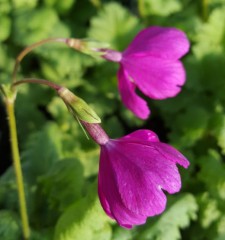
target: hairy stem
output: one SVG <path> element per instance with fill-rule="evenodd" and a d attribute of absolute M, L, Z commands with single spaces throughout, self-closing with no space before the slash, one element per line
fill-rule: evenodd
<path fill-rule="evenodd" d="M 13 87 L 24 83 L 30 83 L 39 84 L 46 85 L 52 88 L 57 91 L 62 88 L 61 86 L 49 81 L 43 79 L 27 78 L 16 82 L 12 85 Z"/>
<path fill-rule="evenodd" d="M 24 239 L 27 240 L 30 238 L 30 233 L 28 217 L 27 211 L 25 194 L 23 180 L 23 176 L 21 167 L 19 151 L 18 147 L 17 132 L 15 116 L 14 111 L 14 99 L 6 99 L 5 102 L 6 102 L 6 106 L 7 112 L 10 131 L 11 143 L 11 147 L 13 162 L 16 178 L 16 179 L 18 194 L 19 201 L 20 213 L 22 221 L 22 226 Z"/>
<path fill-rule="evenodd" d="M 33 44 L 27 47 L 17 56 L 12 76 L 12 83 L 15 83 L 16 81 L 16 77 L 19 65 L 23 58 L 30 52 L 35 48 L 44 44 L 54 42 L 61 42 L 67 44 L 67 39 L 65 38 L 48 38 L 50 39 L 45 39 L 39 42 Z"/>

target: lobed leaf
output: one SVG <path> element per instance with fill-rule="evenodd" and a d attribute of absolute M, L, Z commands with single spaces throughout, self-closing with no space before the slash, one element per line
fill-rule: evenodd
<path fill-rule="evenodd" d="M 195 220 L 197 216 L 196 215 L 198 208 L 196 201 L 193 195 L 189 194 L 184 194 L 184 195 L 177 199 L 174 204 L 171 205 L 166 211 L 157 221 L 146 230 L 142 233 L 140 234 L 139 239 L 146 240 L 154 239 L 159 240 L 169 240 L 167 239 L 177 240 L 181 238 L 180 231 L 181 228 L 184 228 L 189 226 L 191 220 Z"/>

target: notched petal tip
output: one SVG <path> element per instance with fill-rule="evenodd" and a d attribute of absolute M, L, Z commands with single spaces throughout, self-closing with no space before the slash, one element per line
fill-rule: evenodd
<path fill-rule="evenodd" d="M 190 163 L 186 157 L 180 152 L 175 148 L 172 146 L 171 146 L 168 144 L 160 142 L 157 147 L 156 145 L 155 148 L 163 155 L 164 155 L 167 160 L 176 164 L 178 164 L 185 168 L 189 168 L 187 167 L 191 164 Z"/>

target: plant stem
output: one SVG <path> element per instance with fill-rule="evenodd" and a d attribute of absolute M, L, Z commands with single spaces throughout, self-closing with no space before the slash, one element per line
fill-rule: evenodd
<path fill-rule="evenodd" d="M 14 87 L 21 84 L 26 83 L 32 83 L 46 85 L 57 91 L 63 87 L 59 85 L 49 81 L 42 79 L 28 78 L 26 78 L 24 79 L 16 82 L 11 86 Z"/>
<path fill-rule="evenodd" d="M 39 42 L 33 44 L 27 47 L 17 56 L 15 66 L 14 64 L 14 68 L 12 76 L 12 83 L 16 82 L 16 76 L 18 69 L 20 63 L 25 56 L 35 48 L 44 44 L 52 42 L 61 42 L 67 44 L 67 39 L 65 38 L 48 38 L 50 39 L 45 39 Z"/>
<path fill-rule="evenodd" d="M 11 148 L 14 167 L 15 172 L 18 191 L 19 203 L 21 219 L 22 219 L 22 224 L 24 240 L 28 240 L 30 237 L 30 232 L 28 218 L 26 203 L 25 194 L 24 188 L 22 171 L 21 167 L 19 151 L 18 147 L 17 132 L 15 116 L 14 111 L 14 99 L 9 98 L 5 99 L 5 100 L 7 112 L 10 131 L 11 143 Z"/>

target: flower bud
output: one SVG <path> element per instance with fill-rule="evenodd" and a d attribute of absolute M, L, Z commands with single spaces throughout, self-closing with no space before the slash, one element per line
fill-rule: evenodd
<path fill-rule="evenodd" d="M 86 54 L 90 55 L 94 57 L 99 56 L 101 56 L 105 54 L 106 53 L 99 50 L 103 49 L 106 49 L 110 46 L 108 45 L 110 44 L 101 42 L 94 40 L 89 39 L 85 39 L 79 40 L 81 39 L 69 38 L 71 39 L 67 39 L 66 44 L 70 47 L 82 52 Z"/>
<path fill-rule="evenodd" d="M 82 99 L 73 94 L 73 93 L 66 88 L 63 87 L 58 90 L 59 97 L 60 96 L 66 105 L 68 109 L 77 120 L 89 123 L 101 123 L 101 120 L 94 110 Z"/>

